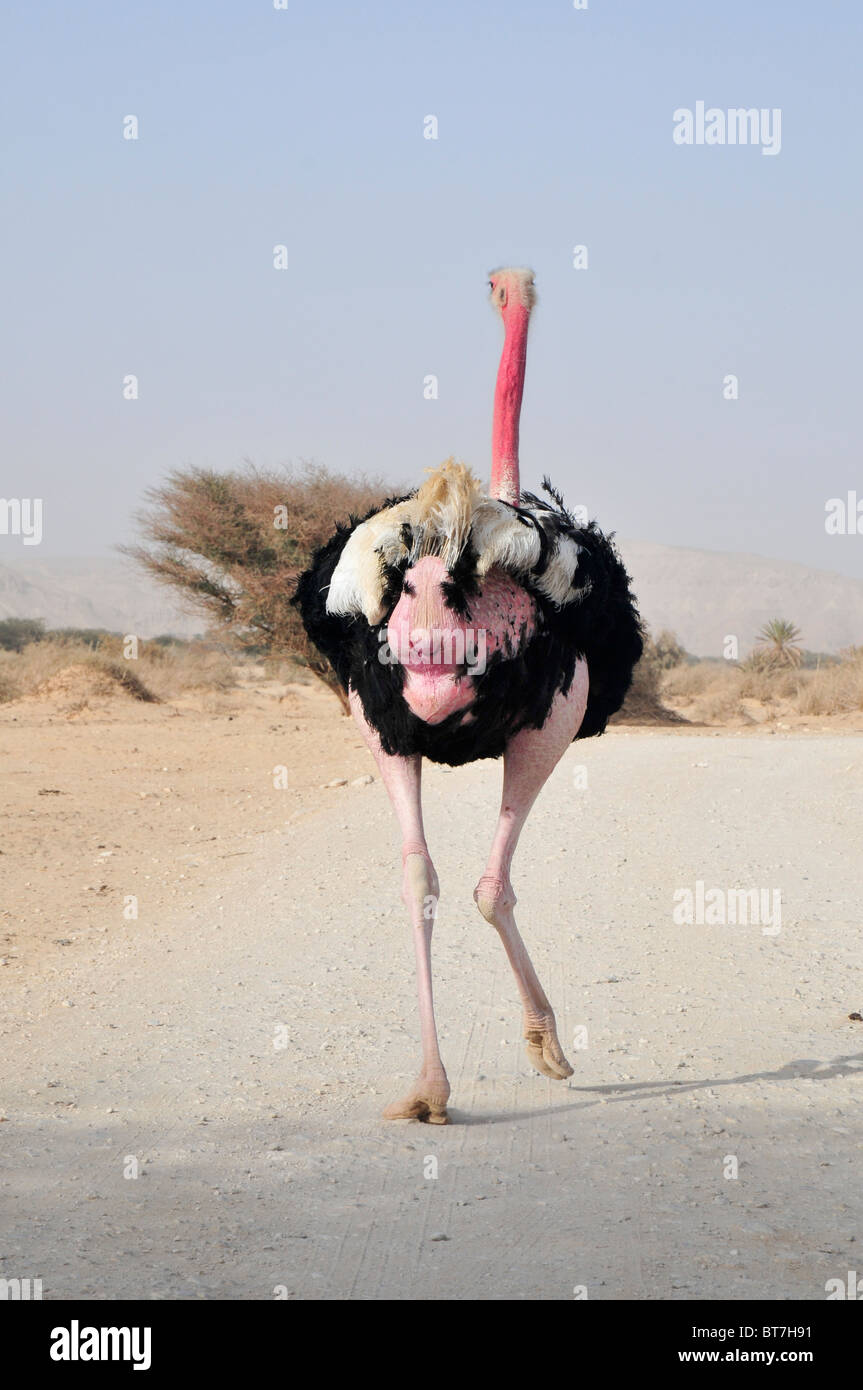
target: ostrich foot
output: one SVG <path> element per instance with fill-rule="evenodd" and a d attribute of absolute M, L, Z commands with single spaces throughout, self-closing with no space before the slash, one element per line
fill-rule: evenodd
<path fill-rule="evenodd" d="M 551 1079 L 562 1080 L 573 1074 L 573 1068 L 568 1062 L 563 1052 L 558 1037 L 553 1012 L 541 1017 L 526 1018 L 524 1035 L 526 1042 L 526 1049 L 529 1060 L 538 1071 Z"/>
<path fill-rule="evenodd" d="M 450 1093 L 450 1087 L 446 1078 L 430 1080 L 422 1074 L 405 1097 L 388 1105 L 383 1113 L 385 1119 L 416 1119 L 424 1123 L 439 1124 L 450 1124 L 446 1106 Z"/>

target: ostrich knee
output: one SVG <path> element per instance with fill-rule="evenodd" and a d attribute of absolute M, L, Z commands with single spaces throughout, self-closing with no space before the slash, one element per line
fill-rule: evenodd
<path fill-rule="evenodd" d="M 512 912 L 517 900 L 510 881 L 490 875 L 483 875 L 473 892 L 474 900 L 480 912 L 487 922 L 499 930 L 511 919 Z"/>
<path fill-rule="evenodd" d="M 408 910 L 413 924 L 418 927 L 433 926 L 439 895 L 439 880 L 433 864 L 426 852 L 411 851 L 405 854 L 402 884 L 402 900 Z"/>

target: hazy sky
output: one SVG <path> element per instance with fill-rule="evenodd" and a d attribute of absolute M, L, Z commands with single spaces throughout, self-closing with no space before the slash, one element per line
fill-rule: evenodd
<path fill-rule="evenodd" d="M 491 401 L 501 326 L 486 302 L 486 271 L 502 263 L 533 265 L 540 299 L 532 330 L 522 434 L 523 485 L 549 472 L 568 498 L 626 537 L 779 556 L 863 577 L 863 534 L 827 536 L 824 503 L 863 486 L 860 446 L 861 174 L 863 7 L 859 0 L 590 0 L 586 11 L 565 0 L 389 0 L 385 3 L 229 0 L 47 0 L 6 8 L 2 83 L 4 461 L 0 495 L 44 498 L 44 555 L 101 554 L 129 536 L 143 490 L 178 464 L 231 468 L 247 457 L 264 466 L 312 456 L 339 470 L 377 472 L 410 485 L 451 452 L 488 474 Z M 706 107 L 781 109 L 781 148 L 674 144 L 674 111 Z M 22 538 L 0 536 L 0 561 L 22 555 Z M 123 400 L 125 375 L 138 375 L 139 400 Z M 423 399 L 423 378 L 438 375 L 439 399 Z M 573 246 L 588 246 L 588 269 L 573 269 Z M 273 268 L 274 245 L 288 246 L 288 270 Z M 726 375 L 739 378 L 739 400 L 723 399 Z M 139 120 L 138 140 L 122 138 L 127 115 Z M 438 139 L 423 138 L 428 115 L 438 119 Z"/>

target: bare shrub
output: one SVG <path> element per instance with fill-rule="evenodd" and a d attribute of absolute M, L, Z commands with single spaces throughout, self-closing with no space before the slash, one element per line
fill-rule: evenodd
<path fill-rule="evenodd" d="M 834 715 L 863 709 L 863 648 L 850 648 L 825 665 L 810 669 L 792 664 L 758 660 L 737 665 L 703 661 L 693 666 L 678 667 L 662 675 L 661 696 L 673 704 L 691 705 L 696 716 L 709 722 L 727 722 L 747 718 L 746 700 L 763 704 L 768 717 L 778 712 L 804 715 Z"/>
<path fill-rule="evenodd" d="M 42 640 L 28 645 L 17 654 L 5 654 L 0 667 L 0 699 L 6 701 L 19 699 L 29 695 L 68 694 L 75 690 L 97 690 L 102 694 L 122 692 L 140 701 L 153 702 L 158 698 L 148 687 L 139 673 L 131 669 L 128 664 L 114 660 L 108 655 L 81 643 L 77 644 L 66 641 L 58 643 Z"/>
<path fill-rule="evenodd" d="M 663 631 L 655 641 L 650 635 L 646 637 L 642 656 L 634 669 L 632 683 L 620 711 L 612 718 L 612 722 L 655 723 L 672 723 L 683 722 L 680 715 L 671 710 L 663 703 L 662 694 L 663 672 L 677 661 L 686 659 L 686 654 L 672 633 Z"/>
<path fill-rule="evenodd" d="M 18 652 L 31 642 L 42 640 L 45 634 L 45 625 L 43 619 L 36 619 L 12 617 L 0 620 L 0 650 Z"/>
<path fill-rule="evenodd" d="M 737 667 L 712 661 L 702 661 L 675 667 L 664 674 L 662 680 L 662 696 L 677 699 L 684 702 L 692 700 L 708 692 L 739 693 L 740 679 Z"/>
<path fill-rule="evenodd" d="M 334 671 L 308 640 L 296 609 L 290 604 L 298 578 L 317 548 L 329 539 L 338 523 L 363 515 L 386 500 L 387 489 L 381 479 L 350 479 L 308 462 L 297 469 L 264 472 L 251 466 L 225 475 L 199 468 L 172 472 L 165 484 L 148 492 L 146 508 L 139 518 L 145 544 L 125 549 L 156 579 L 175 588 L 191 610 L 204 614 L 211 624 L 234 635 L 248 647 L 299 659 L 337 693 L 346 710 L 346 701 Z"/>
<path fill-rule="evenodd" d="M 804 677 L 802 673 L 790 666 L 767 665 L 763 667 L 744 667 L 741 672 L 741 696 L 767 703 L 782 700 L 795 700 Z"/>
<path fill-rule="evenodd" d="M 852 712 L 863 709 L 863 648 L 858 647 L 845 650 L 839 664 L 827 666 L 817 670 L 802 673 L 797 702 L 798 711 L 805 715 L 817 715 Z"/>
<path fill-rule="evenodd" d="M 688 654 L 673 632 L 667 629 L 662 629 L 654 639 L 653 635 L 648 638 L 647 649 L 648 659 L 662 671 L 674 669 L 690 661 Z"/>
<path fill-rule="evenodd" d="M 141 642 L 138 659 L 126 660 L 123 654 L 123 638 L 109 636 L 101 639 L 97 648 L 67 637 L 59 641 L 45 639 L 28 644 L 18 653 L 0 652 L 0 703 L 52 691 L 52 681 L 70 686 L 95 682 L 102 687 L 102 693 L 124 693 L 144 702 L 155 702 L 193 691 L 225 691 L 237 684 L 233 664 L 228 654 L 199 643 L 178 643 L 169 647 Z"/>

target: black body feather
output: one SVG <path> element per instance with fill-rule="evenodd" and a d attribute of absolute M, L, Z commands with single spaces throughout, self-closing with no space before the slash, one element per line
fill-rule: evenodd
<path fill-rule="evenodd" d="M 344 688 L 357 690 L 368 722 L 377 730 L 384 750 L 392 754 L 421 754 L 431 760 L 456 766 L 482 758 L 501 756 L 510 738 L 523 727 L 542 728 L 557 692 L 568 692 L 578 657 L 586 658 L 589 674 L 589 696 L 577 739 L 602 734 L 609 718 L 621 707 L 643 647 L 643 632 L 627 573 L 611 540 L 592 523 L 580 527 L 565 509 L 560 496 L 545 479 L 543 484 L 552 504 L 525 492 L 514 514 L 541 533 L 541 554 L 532 576 L 518 576 L 518 581 L 532 596 L 536 605 L 536 630 L 515 655 L 494 652 L 482 674 L 474 677 L 476 694 L 468 710 L 456 712 L 437 725 L 429 725 L 415 716 L 401 696 L 405 675 L 402 666 L 378 659 L 389 615 L 402 593 L 405 567 L 392 567 L 385 572 L 387 616 L 375 629 L 361 615 L 348 617 L 327 614 L 325 605 L 331 577 L 351 533 L 364 517 L 338 527 L 332 538 L 315 554 L 308 569 L 301 575 L 294 598 L 309 638 L 333 665 Z M 549 548 L 563 535 L 571 536 L 581 548 L 574 581 L 580 596 L 558 608 L 534 584 L 547 565 Z M 469 618 L 471 598 L 478 592 L 476 557 L 468 543 L 444 586 L 447 604 L 458 615 Z M 371 515 L 404 499 L 393 498 L 367 515 Z"/>

